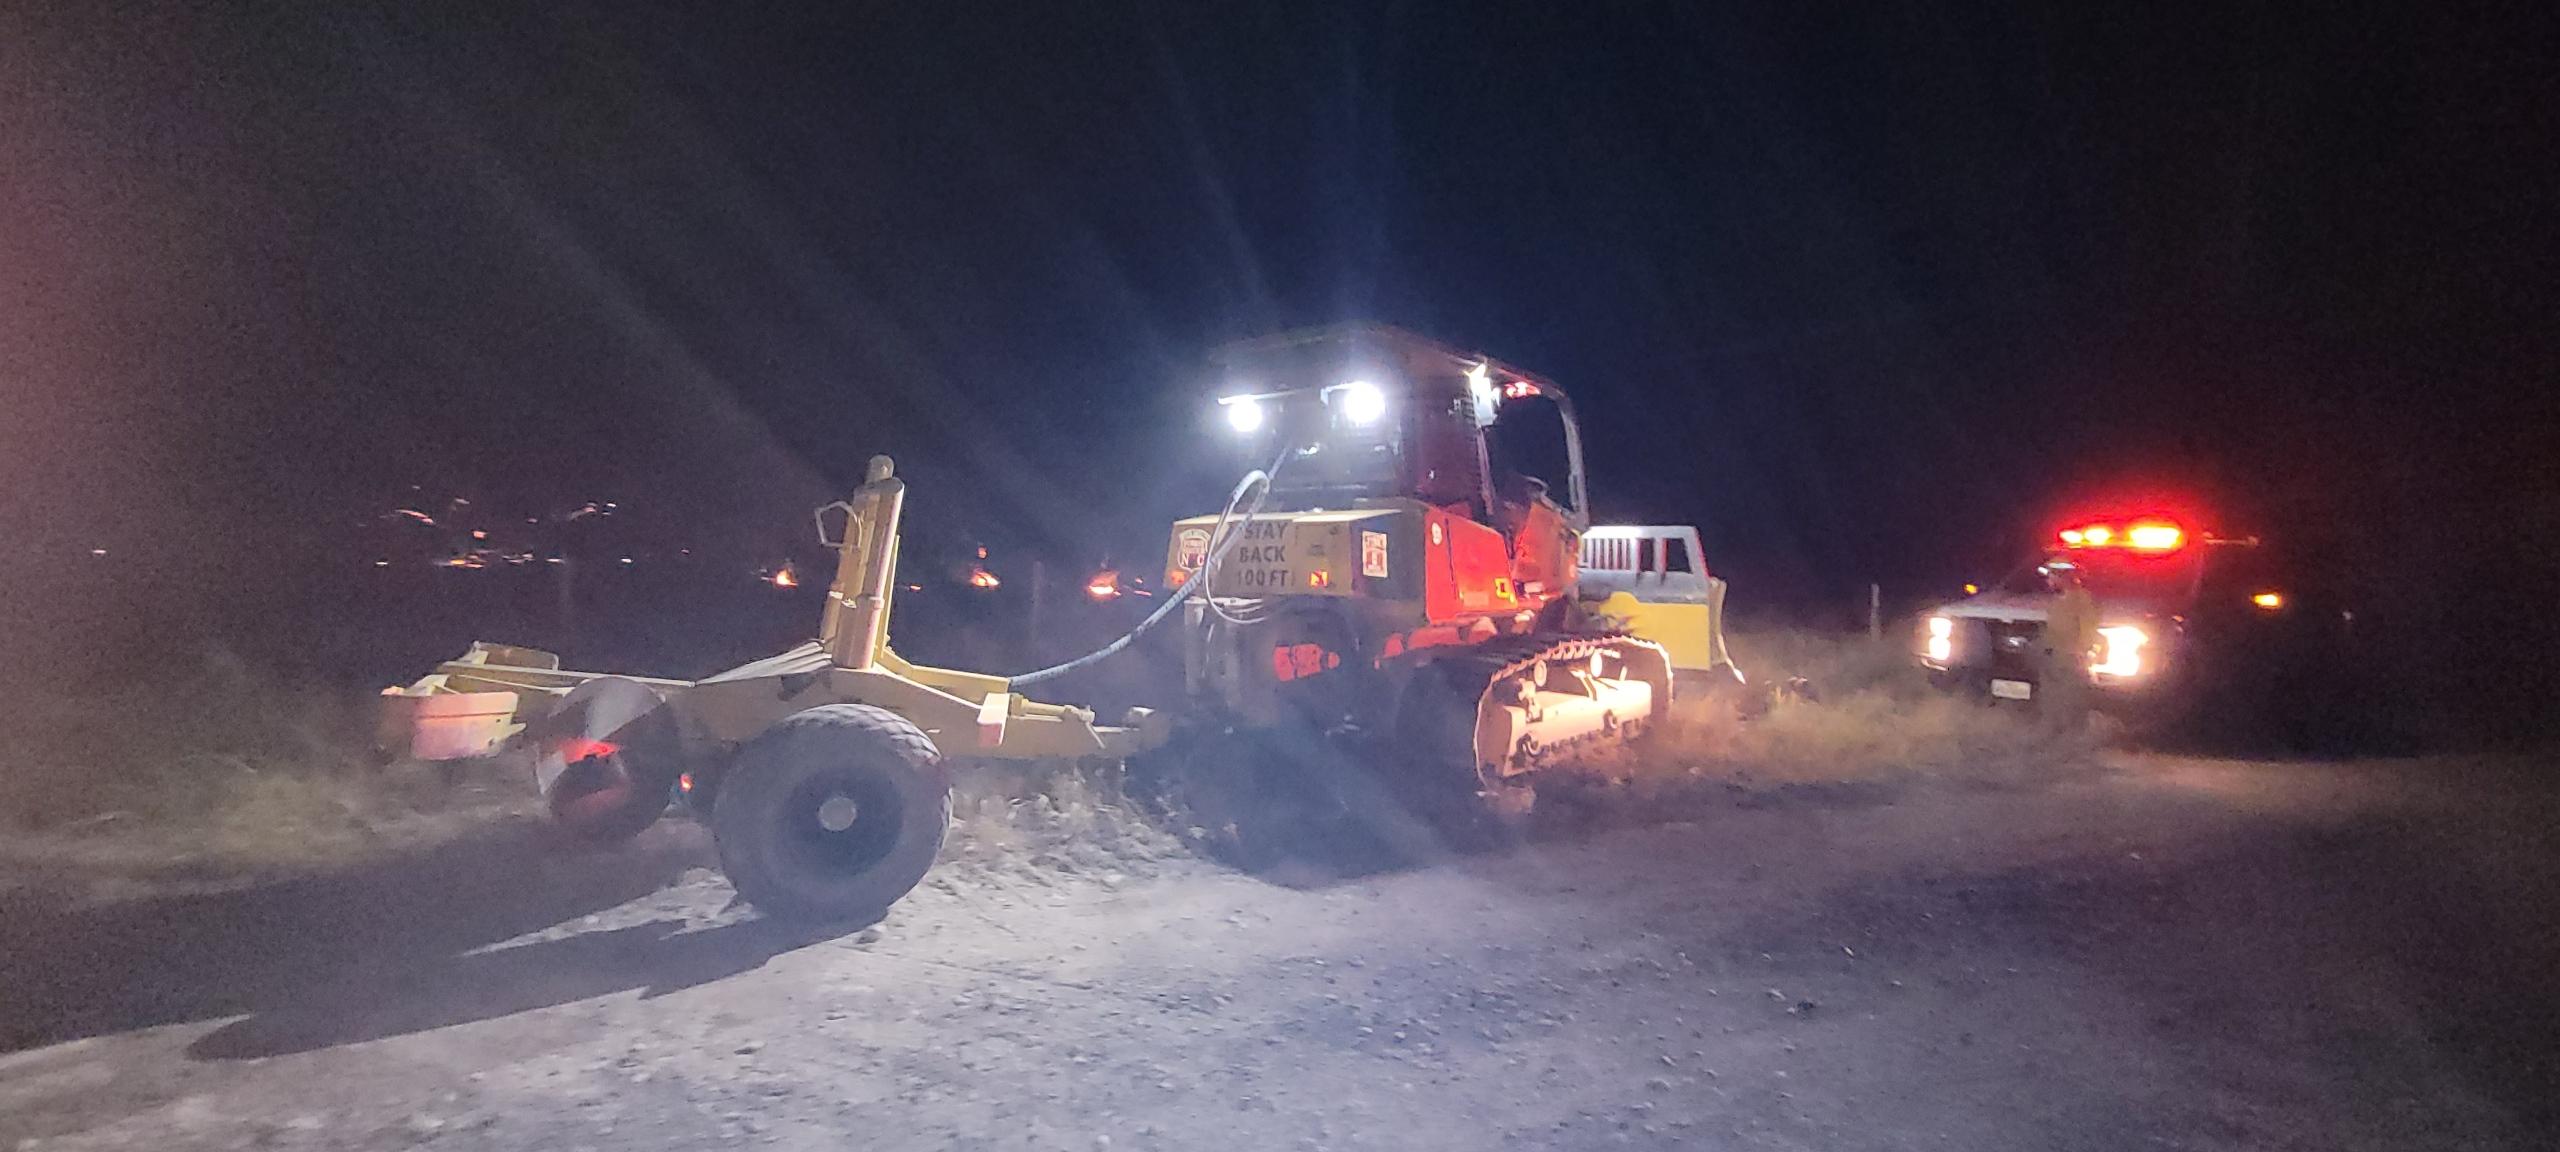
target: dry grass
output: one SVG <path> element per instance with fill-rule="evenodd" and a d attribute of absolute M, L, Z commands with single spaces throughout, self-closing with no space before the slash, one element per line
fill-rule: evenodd
<path fill-rule="evenodd" d="M 369 696 L 282 687 L 263 681 L 238 664 L 217 659 L 166 683 L 87 695 L 22 695 L 0 725 L 0 766 L 10 783 L 0 794 L 0 862 L 32 868 L 82 868 L 210 875 L 300 870 L 361 858 L 387 847 L 447 833 L 457 814 L 485 815 L 529 803 L 531 791 L 486 766 L 375 762 L 368 749 L 374 712 Z"/>
<path fill-rule="evenodd" d="M 2102 725 L 2059 731 L 2030 711 L 1939 692 L 1893 641 L 1783 629 L 1733 636 L 1736 659 L 1753 677 L 1752 688 L 1687 697 L 1675 710 L 1672 727 L 1638 776 L 1636 792 L 1655 794 L 1689 785 L 1744 789 L 1931 777 L 1987 784 L 2025 783 L 2090 765 L 2106 734 Z M 1807 684 L 1800 694 L 1782 687 L 1797 677 Z"/>

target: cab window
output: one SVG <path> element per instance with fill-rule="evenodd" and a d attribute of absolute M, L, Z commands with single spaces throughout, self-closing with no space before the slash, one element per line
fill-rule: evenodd
<path fill-rule="evenodd" d="M 1426 502 L 1443 506 L 1480 504 L 1482 493 L 1480 474 L 1482 463 L 1472 423 L 1451 403 L 1428 406 L 1416 416 L 1412 457 L 1414 495 Z"/>
<path fill-rule="evenodd" d="M 1546 498 L 1561 507 L 1571 508 L 1570 464 L 1563 414 L 1554 401 L 1542 395 L 1505 399 L 1494 424 L 1485 431 L 1498 495 L 1506 501 L 1519 501 L 1542 484 Z"/>

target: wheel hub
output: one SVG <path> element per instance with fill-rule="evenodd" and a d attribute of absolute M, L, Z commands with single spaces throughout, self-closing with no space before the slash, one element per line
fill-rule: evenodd
<path fill-rule="evenodd" d="M 860 805 L 851 797 L 841 794 L 834 794 L 821 801 L 817 809 L 817 817 L 819 825 L 829 832 L 839 833 L 850 829 L 860 817 Z"/>

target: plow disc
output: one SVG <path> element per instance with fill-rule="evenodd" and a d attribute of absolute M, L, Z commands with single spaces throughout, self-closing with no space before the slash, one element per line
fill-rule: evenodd
<path fill-rule="evenodd" d="M 524 738 L 535 754 L 535 776 L 551 814 L 560 827 L 587 841 L 610 844 L 629 839 L 652 824 L 664 812 L 683 767 L 673 715 L 657 691 L 632 679 L 605 677 L 583 683 L 565 697 L 557 708 L 529 725 Z"/>

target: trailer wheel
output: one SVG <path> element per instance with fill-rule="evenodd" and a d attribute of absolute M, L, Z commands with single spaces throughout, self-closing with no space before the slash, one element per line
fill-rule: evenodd
<path fill-rule="evenodd" d="M 822 920 L 876 919 L 920 881 L 934 862 L 951 822 L 951 793 L 936 747 L 925 733 L 896 713 L 868 705 L 838 704 L 807 709 L 782 720 L 739 751 L 720 784 L 710 820 L 723 869 L 742 898 L 775 915 Z"/>

